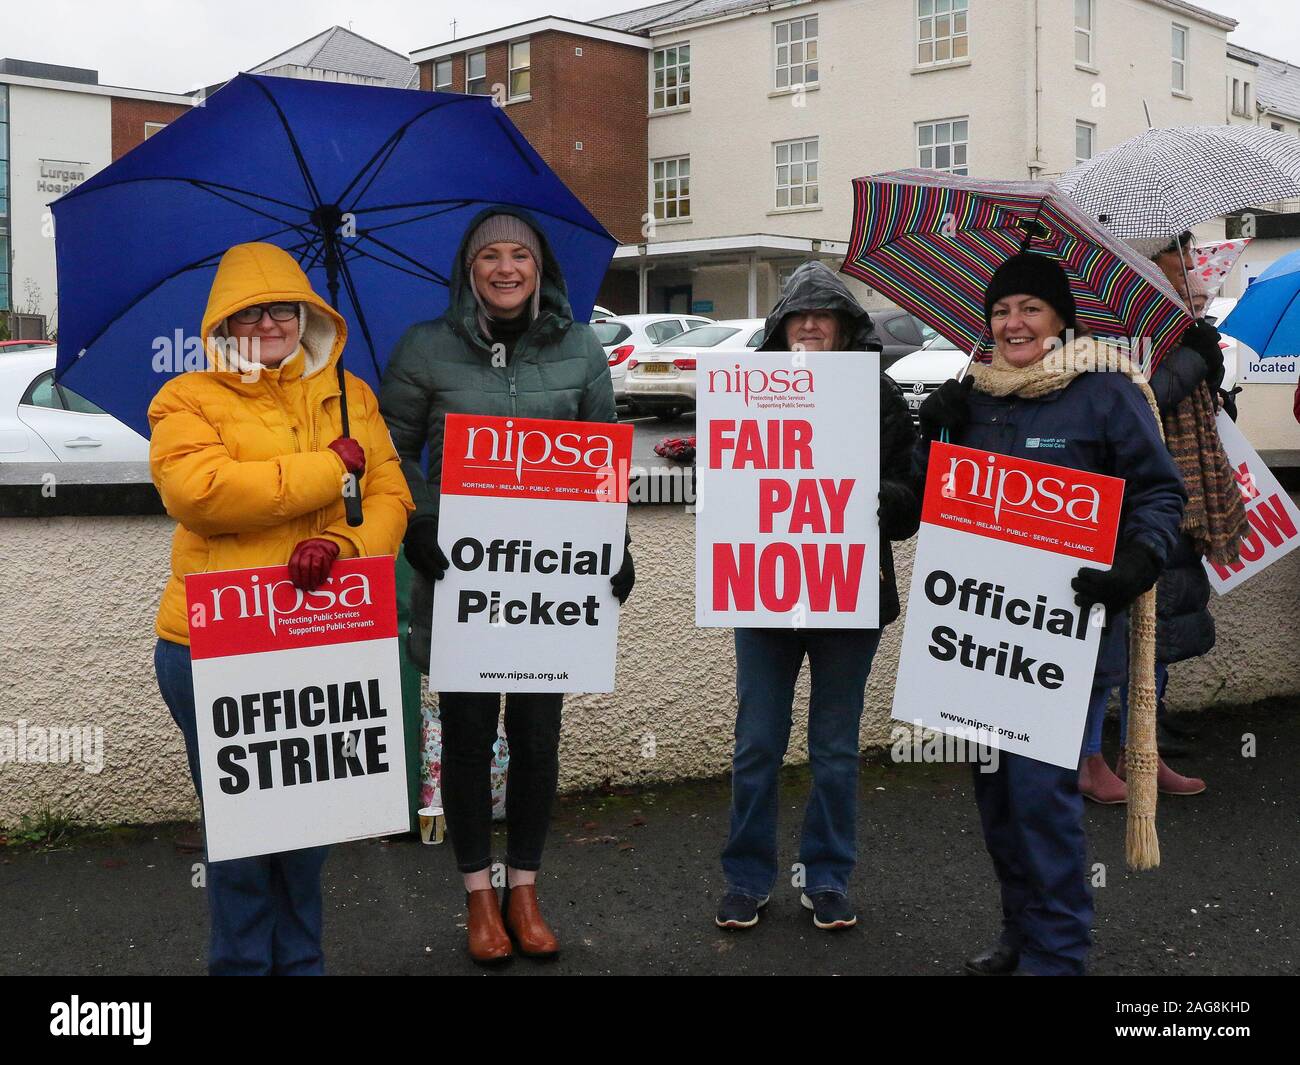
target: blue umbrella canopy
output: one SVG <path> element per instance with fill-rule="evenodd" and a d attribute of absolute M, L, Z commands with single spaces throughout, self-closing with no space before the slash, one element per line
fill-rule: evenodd
<path fill-rule="evenodd" d="M 528 210 L 543 229 L 563 273 L 576 320 L 586 321 L 617 242 L 533 149 L 490 97 L 370 87 L 241 74 L 213 96 L 54 203 L 59 304 L 57 377 L 145 436 L 147 404 L 164 381 L 188 366 L 174 357 L 187 341 L 196 358 L 200 321 L 219 259 L 232 244 L 267 240 L 295 255 L 315 286 L 348 320 L 347 368 L 376 385 L 385 360 L 408 324 L 440 315 L 447 305 L 452 260 L 470 220 L 487 205 L 503 204 Z"/>
<path fill-rule="evenodd" d="M 1279 259 L 1258 276 L 1248 287 L 1231 313 L 1219 326 L 1220 331 L 1234 337 L 1264 357 L 1300 355 L 1300 250 Z"/>

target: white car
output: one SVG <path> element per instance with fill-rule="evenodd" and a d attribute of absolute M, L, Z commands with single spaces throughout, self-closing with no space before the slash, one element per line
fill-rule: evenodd
<path fill-rule="evenodd" d="M 592 321 L 591 326 L 606 351 L 616 403 L 626 403 L 625 381 L 628 361 L 640 352 L 672 339 L 687 330 L 698 326 L 712 324 L 712 320 L 702 316 L 663 313 L 638 315 L 614 316 Z"/>
<path fill-rule="evenodd" d="M 652 413 L 664 420 L 671 420 L 683 412 L 694 410 L 696 401 L 696 359 L 700 352 L 753 349 L 761 343 L 766 320 L 757 318 L 721 321 L 689 330 L 629 361 L 626 382 L 627 400 L 634 413 Z"/>
<path fill-rule="evenodd" d="M 148 440 L 70 389 L 54 381 L 56 347 L 46 346 L 29 350 L 0 354 L 0 462 L 69 461 L 148 462 Z"/>
<path fill-rule="evenodd" d="M 969 355 L 940 335 L 935 335 L 920 349 L 899 359 L 884 371 L 900 385 L 915 423 L 922 401 L 946 380 L 957 377 L 969 361 Z"/>

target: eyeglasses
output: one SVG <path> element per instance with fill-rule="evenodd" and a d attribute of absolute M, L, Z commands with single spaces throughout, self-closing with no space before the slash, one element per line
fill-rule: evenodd
<path fill-rule="evenodd" d="M 264 314 L 269 314 L 273 321 L 284 322 L 296 319 L 298 315 L 298 303 L 286 303 L 282 302 L 265 305 L 257 304 L 242 308 L 229 316 L 230 320 L 243 325 L 259 324 Z"/>

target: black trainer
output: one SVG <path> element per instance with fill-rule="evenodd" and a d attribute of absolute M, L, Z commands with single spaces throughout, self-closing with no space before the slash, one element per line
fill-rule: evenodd
<path fill-rule="evenodd" d="M 801 903 L 805 909 L 813 910 L 813 923 L 817 928 L 825 930 L 835 930 L 853 927 L 858 919 L 846 895 L 831 891 L 823 891 L 809 895 L 805 893 L 801 895 Z"/>
<path fill-rule="evenodd" d="M 768 902 L 768 896 L 758 899 L 738 892 L 728 891 L 721 900 L 714 920 L 718 927 L 726 929 L 746 929 L 758 924 L 759 912 Z"/>

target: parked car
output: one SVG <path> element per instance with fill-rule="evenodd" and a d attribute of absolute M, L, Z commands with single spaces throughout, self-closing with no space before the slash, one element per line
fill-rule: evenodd
<path fill-rule="evenodd" d="M 49 346 L 50 341 L 43 340 L 24 339 L 26 340 L 10 340 L 0 341 L 0 354 L 5 354 Z"/>
<path fill-rule="evenodd" d="M 921 348 L 937 334 L 909 312 L 896 308 L 889 309 L 869 312 L 874 326 L 873 338 L 881 343 L 883 350 L 881 358 L 881 369 L 886 369 L 901 358 Z"/>
<path fill-rule="evenodd" d="M 66 461 L 71 462 L 102 461 L 148 462 L 148 441 L 121 422 L 65 386 L 54 381 L 56 348 L 47 344 L 39 348 L 6 354 L 0 360 L 0 462 Z"/>
<path fill-rule="evenodd" d="M 594 321 L 590 324 L 607 353 L 616 404 L 626 402 L 625 380 L 628 360 L 646 349 L 665 342 L 692 328 L 712 324 L 712 320 L 702 316 L 661 313 L 640 315 L 613 316 Z"/>
<path fill-rule="evenodd" d="M 600 319 L 614 317 L 614 312 L 599 305 L 594 305 L 592 311 L 589 321 L 594 322 Z"/>
<path fill-rule="evenodd" d="M 933 392 L 945 381 L 958 375 L 969 361 L 969 354 L 961 350 L 943 336 L 935 334 L 924 347 L 899 359 L 886 368 L 886 373 L 899 383 L 915 423 L 918 419 L 918 411 L 926 396 Z"/>
<path fill-rule="evenodd" d="M 696 399 L 696 360 L 699 352 L 756 348 L 762 340 L 766 320 L 758 318 L 721 321 L 691 329 L 629 361 L 626 382 L 627 400 L 634 413 L 652 413 L 663 420 L 670 420 L 685 412 L 694 410 Z"/>

